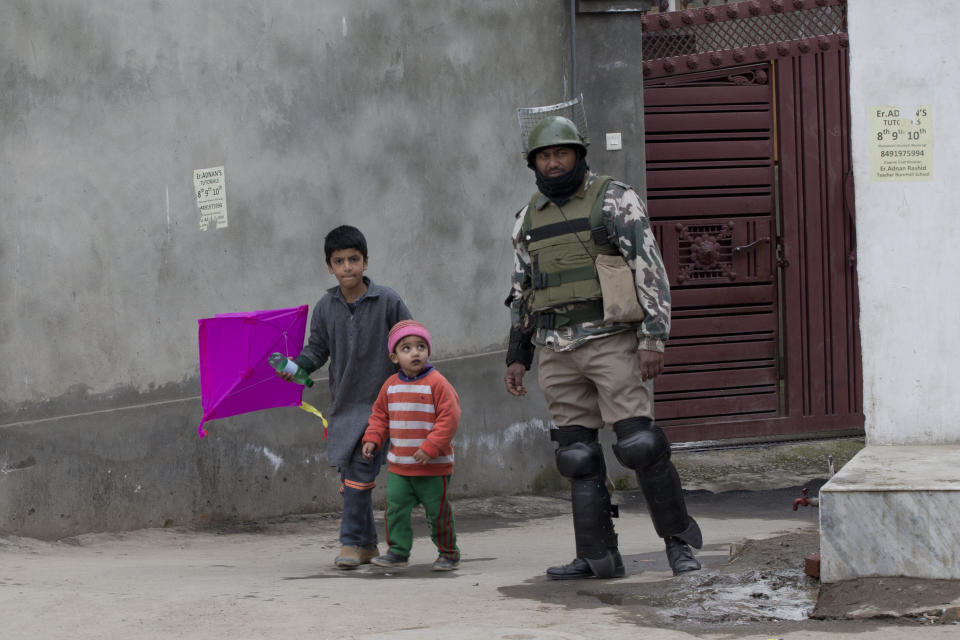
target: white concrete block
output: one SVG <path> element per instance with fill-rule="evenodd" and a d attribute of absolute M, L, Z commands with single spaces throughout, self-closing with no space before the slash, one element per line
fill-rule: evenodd
<path fill-rule="evenodd" d="M 898 576 L 932 579 L 960 579 L 960 445 L 937 446 L 869 446 L 863 449 L 820 490 L 821 581 L 827 583 L 865 577 L 889 577 Z"/>

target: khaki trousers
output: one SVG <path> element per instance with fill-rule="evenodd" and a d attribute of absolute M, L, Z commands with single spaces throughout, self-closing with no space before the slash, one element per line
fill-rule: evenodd
<path fill-rule="evenodd" d="M 609 337 L 593 339 L 572 351 L 557 352 L 547 348 L 540 348 L 538 379 L 541 390 L 547 400 L 548 408 L 557 427 L 576 425 L 595 429 L 631 417 L 647 417 L 653 420 L 653 380 L 642 382 L 637 355 L 638 340 L 634 331 L 625 331 Z"/>

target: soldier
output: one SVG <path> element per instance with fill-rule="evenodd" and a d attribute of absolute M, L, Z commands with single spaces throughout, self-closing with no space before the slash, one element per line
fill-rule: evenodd
<path fill-rule="evenodd" d="M 630 186 L 591 172 L 586 163 L 586 143 L 571 120 L 552 115 L 539 121 L 529 135 L 528 166 L 534 171 L 538 190 L 517 216 L 513 232 L 515 263 L 510 298 L 512 325 L 507 356 L 506 390 L 515 397 L 526 394 L 522 379 L 532 363 L 535 345 L 540 346 L 539 383 L 555 425 L 550 438 L 558 443 L 555 460 L 560 473 L 571 481 L 576 557 L 571 563 L 546 569 L 549 579 L 612 578 L 625 576 L 612 519 L 614 512 L 606 482 L 606 468 L 597 432 L 605 423 L 613 426 L 618 442 L 612 447 L 620 463 L 635 471 L 657 534 L 665 540 L 667 558 L 674 575 L 701 569 L 690 547 L 702 547 L 701 529 L 687 511 L 666 435 L 653 422 L 652 380 L 663 371 L 663 352 L 670 325 L 670 292 L 663 262 L 651 230 L 644 204 Z M 612 285 L 606 280 L 607 266 L 613 265 Z"/>

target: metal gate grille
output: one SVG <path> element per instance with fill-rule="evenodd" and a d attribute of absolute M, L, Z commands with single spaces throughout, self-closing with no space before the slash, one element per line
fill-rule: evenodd
<path fill-rule="evenodd" d="M 817 51 L 832 39 L 846 37 L 846 0 L 751 0 L 722 6 L 644 16 L 642 20 L 642 52 L 645 77 L 707 69 Z"/>

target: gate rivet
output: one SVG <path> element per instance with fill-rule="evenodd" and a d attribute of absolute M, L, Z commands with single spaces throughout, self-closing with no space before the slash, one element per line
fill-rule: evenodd
<path fill-rule="evenodd" d="M 684 24 L 691 25 L 694 21 L 694 15 L 693 11 L 688 10 L 681 13 L 681 20 Z"/>
<path fill-rule="evenodd" d="M 711 63 L 715 66 L 719 66 L 722 62 L 722 58 L 719 54 L 715 53 L 711 53 L 710 59 Z"/>
<path fill-rule="evenodd" d="M 804 5 L 804 0 L 793 0 L 793 6 L 797 9 L 803 9 Z"/>
<path fill-rule="evenodd" d="M 809 52 L 810 48 L 810 43 L 807 41 L 801 41 L 798 45 L 798 49 L 803 53 L 805 53 Z"/>
<path fill-rule="evenodd" d="M 661 27 L 665 29 L 670 27 L 671 21 L 667 14 L 660 14 L 658 20 Z"/>
<path fill-rule="evenodd" d="M 820 37 L 818 40 L 818 44 L 820 49 L 825 51 L 831 48 L 831 44 L 828 38 L 824 37 Z"/>
<path fill-rule="evenodd" d="M 698 56 L 692 55 L 686 57 L 686 65 L 688 69 L 693 70 L 698 67 Z"/>
<path fill-rule="evenodd" d="M 758 0 L 753 0 L 750 2 L 749 11 L 750 13 L 755 16 L 759 14 L 761 10 L 760 4 Z"/>
<path fill-rule="evenodd" d="M 675 70 L 675 65 L 672 60 L 667 60 L 663 62 L 663 67 L 666 72 L 671 73 Z"/>
<path fill-rule="evenodd" d="M 737 50 L 733 52 L 733 57 L 735 61 L 739 63 L 743 61 L 745 57 L 742 51 L 738 50 Z"/>
<path fill-rule="evenodd" d="M 715 10 L 711 7 L 706 9 L 704 13 L 704 17 L 707 22 L 714 22 L 717 16 Z"/>
<path fill-rule="evenodd" d="M 764 46 L 759 46 L 754 49 L 755 56 L 759 59 L 765 59 L 768 54 L 767 48 Z"/>
<path fill-rule="evenodd" d="M 784 8 L 783 4 L 783 0 L 772 0 L 771 7 L 774 13 L 781 13 Z"/>
<path fill-rule="evenodd" d="M 728 4 L 726 7 L 726 13 L 729 18 L 737 18 L 739 14 L 739 10 L 738 5 L 734 4 L 730 5 Z"/>
<path fill-rule="evenodd" d="M 779 43 L 777 49 L 779 56 L 787 56 L 790 52 L 790 46 L 785 43 Z"/>

